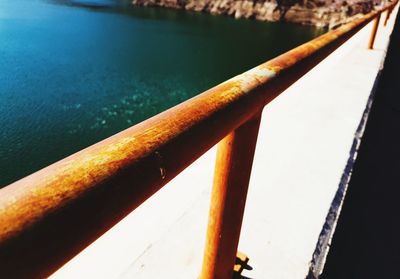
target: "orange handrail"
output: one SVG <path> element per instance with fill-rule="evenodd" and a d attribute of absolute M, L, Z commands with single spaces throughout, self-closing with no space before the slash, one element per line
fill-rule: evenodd
<path fill-rule="evenodd" d="M 142 203 L 209 149 L 225 137 L 220 146 L 218 167 L 214 186 L 216 195 L 212 207 L 202 278 L 227 278 L 233 265 L 232 258 L 236 252 L 243 210 L 239 209 L 234 217 L 224 216 L 223 210 L 245 197 L 256 139 L 260 113 L 267 104 L 372 20 L 379 16 L 383 11 L 394 8 L 395 3 L 367 14 L 223 83 L 162 113 L 49 166 L 0 190 L 0 277 L 41 277 L 49 275 Z M 227 229 L 224 224 L 233 222 L 230 227 L 238 230 L 235 235 L 222 241 L 213 241 L 213 234 Z M 243 158 L 245 171 L 241 174 L 235 174 L 229 170 L 234 162 L 228 158 Z M 230 253 L 221 261 L 220 248 L 230 246 Z M 232 178 L 227 175 L 237 175 L 240 182 L 237 189 L 232 187 Z M 250 145 L 244 152 L 237 149 L 244 141 Z M 240 191 L 232 196 L 228 191 Z M 238 218 L 234 222 L 229 218 Z"/>

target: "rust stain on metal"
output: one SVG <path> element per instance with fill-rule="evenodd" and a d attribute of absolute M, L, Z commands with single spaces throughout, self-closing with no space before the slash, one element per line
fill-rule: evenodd
<path fill-rule="evenodd" d="M 164 167 L 163 166 L 163 158 L 161 154 L 159 153 L 161 152 L 155 151 L 155 155 L 157 156 L 159 164 L 160 175 L 162 179 L 165 179 L 166 175 L 166 171 Z"/>
<path fill-rule="evenodd" d="M 248 187 L 261 117 L 261 111 L 258 111 L 256 116 L 229 134 L 219 143 L 217 156 L 209 217 L 209 223 L 202 271 L 200 279 L 232 278 L 235 261 L 240 234 Z"/>
<path fill-rule="evenodd" d="M 123 169 L 139 161 L 150 154 L 155 153 L 158 148 L 179 135 L 183 132 L 221 108 L 238 99 L 243 92 L 240 81 L 230 81 L 213 88 L 173 109 L 131 128 L 58 162 L 11 185 L 0 190 L 0 242 L 5 241 L 12 236 L 23 230 L 53 211 L 73 200 Z M 160 174 L 164 179 L 167 170 L 162 168 Z"/>

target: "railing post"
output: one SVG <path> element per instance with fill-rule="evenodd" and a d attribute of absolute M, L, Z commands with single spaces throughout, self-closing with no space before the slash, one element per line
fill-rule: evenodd
<path fill-rule="evenodd" d="M 261 111 L 251 119 L 239 127 L 228 135 L 219 143 L 214 178 L 214 183 L 212 193 L 208 227 L 201 279 L 232 279 L 233 271 L 236 256 L 247 193 L 250 176 L 261 117 Z"/>
<path fill-rule="evenodd" d="M 374 20 L 373 28 L 372 31 L 369 42 L 368 47 L 368 49 L 373 49 L 374 43 L 376 36 L 377 31 L 379 26 L 380 16 L 381 18 L 381 13 L 379 13 Z"/>
<path fill-rule="evenodd" d="M 388 10 L 387 8 L 386 15 L 384 22 L 384 26 L 387 26 L 387 23 L 390 17 L 392 10 L 390 7 Z"/>

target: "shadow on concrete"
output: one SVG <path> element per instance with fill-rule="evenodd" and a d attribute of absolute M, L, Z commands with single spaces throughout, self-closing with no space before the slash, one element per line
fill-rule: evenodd
<path fill-rule="evenodd" d="M 386 59 L 377 84 L 374 101 L 350 182 L 347 194 L 334 236 L 323 274 L 321 279 L 392 279 L 400 278 L 400 137 L 400 19 L 397 17 Z"/>
<path fill-rule="evenodd" d="M 235 272 L 232 278 L 235 279 L 252 279 L 252 278 L 244 276 L 240 274 L 236 273 Z"/>

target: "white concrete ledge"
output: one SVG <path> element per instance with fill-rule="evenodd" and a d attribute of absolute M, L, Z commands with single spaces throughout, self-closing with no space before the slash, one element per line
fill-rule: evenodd
<path fill-rule="evenodd" d="M 383 57 L 396 13 L 394 12 L 386 28 L 380 27 L 377 37 L 375 50 L 366 50 L 371 24 L 367 26 L 344 45 L 264 109 L 240 242 L 239 249 L 250 257 L 250 265 L 254 269 L 244 271 L 243 275 L 253 278 L 305 278 L 317 241 L 349 156 L 351 146 Z M 52 278 L 197 278 L 201 268 L 215 155 L 215 149 L 212 149 L 180 175 L 106 234 L 54 274 Z"/>

